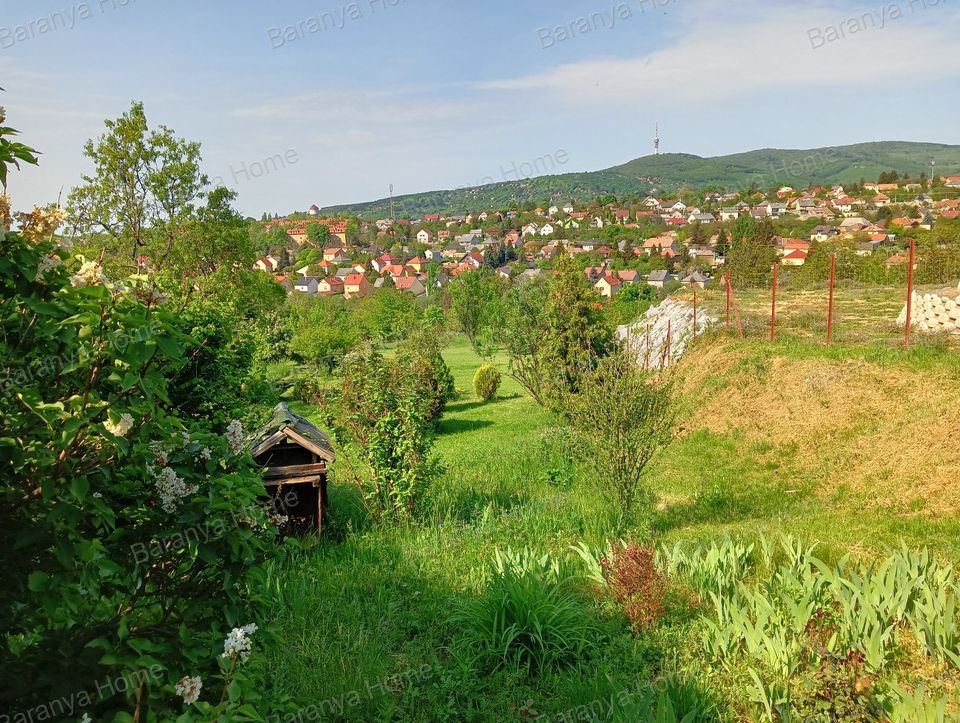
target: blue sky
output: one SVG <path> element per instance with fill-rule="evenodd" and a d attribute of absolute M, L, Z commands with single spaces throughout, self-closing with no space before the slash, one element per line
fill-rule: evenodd
<path fill-rule="evenodd" d="M 558 172 L 600 169 L 651 153 L 654 124 L 659 121 L 664 151 L 716 155 L 765 147 L 807 148 L 875 140 L 912 140 L 960 144 L 960 59 L 955 40 L 960 34 L 960 6 L 947 0 L 901 0 L 897 2 L 664 0 L 389 0 L 264 2 L 215 0 L 0 0 L 0 101 L 26 140 L 43 152 L 41 166 L 13 177 L 10 190 L 17 208 L 49 201 L 70 190 L 87 168 L 81 144 L 101 132 L 103 119 L 121 114 L 134 99 L 145 101 L 149 122 L 173 127 L 179 135 L 202 143 L 206 172 L 240 191 L 239 208 L 250 215 L 380 198 L 392 182 L 398 195 L 512 177 L 513 167 L 553 167 Z"/>

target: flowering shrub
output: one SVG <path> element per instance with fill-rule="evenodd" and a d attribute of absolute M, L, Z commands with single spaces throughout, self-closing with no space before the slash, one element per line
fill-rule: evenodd
<path fill-rule="evenodd" d="M 267 518 L 258 503 L 263 486 L 245 448 L 240 424 L 213 428 L 176 412 L 184 400 L 171 392 L 170 374 L 187 374 L 186 356 L 193 342 L 175 328 L 175 313 L 142 278 L 111 283 L 98 261 L 74 258 L 49 238 L 59 219 L 37 210 L 24 226 L 28 237 L 0 230 L 0 420 L 0 544 L 6 553 L 0 579 L 0 706 L 13 719 L 158 720 L 253 719 L 257 712 L 245 704 L 251 689 L 242 665 L 250 653 L 254 626 L 239 627 L 256 614 L 263 575 L 258 565 L 273 548 Z"/>

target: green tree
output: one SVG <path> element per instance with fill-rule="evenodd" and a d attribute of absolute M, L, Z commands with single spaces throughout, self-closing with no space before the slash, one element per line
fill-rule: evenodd
<path fill-rule="evenodd" d="M 329 239 L 329 230 L 327 226 L 323 224 L 314 222 L 316 223 L 310 223 L 307 227 L 307 235 L 309 242 L 322 250 Z"/>
<path fill-rule="evenodd" d="M 548 283 L 542 276 L 520 281 L 512 286 L 499 306 L 497 316 L 499 322 L 496 326 L 496 345 L 505 351 L 509 359 L 509 374 L 528 391 L 536 402 L 543 407 L 548 384 L 548 359 L 544 349 L 548 324 Z"/>
<path fill-rule="evenodd" d="M 139 255 L 148 253 L 155 268 L 162 268 L 178 240 L 182 239 L 180 231 L 192 217 L 209 179 L 200 171 L 200 145 L 176 137 L 172 129 L 161 125 L 153 131 L 149 128 L 142 103 L 134 102 L 127 113 L 115 120 L 105 120 L 106 133 L 84 145 L 84 154 L 94 165 L 93 173 L 82 177 L 84 182 L 70 193 L 69 204 L 76 229 L 82 232 L 103 234 L 109 239 L 112 251 L 128 255 L 134 263 Z"/>
<path fill-rule="evenodd" d="M 478 270 L 465 272 L 448 286 L 453 312 L 463 332 L 475 347 L 490 316 L 490 310 L 494 297 L 494 279 Z"/>
<path fill-rule="evenodd" d="M 556 411 L 564 413 L 570 396 L 580 392 L 582 379 L 594 371 L 600 359 L 613 352 L 617 346 L 612 328 L 604 316 L 599 295 L 588 283 L 574 258 L 562 249 L 550 284 L 547 303 L 547 320 L 542 349 L 544 367 L 547 371 L 547 404 Z"/>

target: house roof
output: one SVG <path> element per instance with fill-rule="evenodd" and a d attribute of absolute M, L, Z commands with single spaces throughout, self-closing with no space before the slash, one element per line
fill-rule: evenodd
<path fill-rule="evenodd" d="M 336 457 L 330 437 L 306 419 L 290 410 L 286 403 L 281 403 L 276 406 L 270 421 L 253 433 L 248 446 L 253 456 L 257 457 L 285 439 L 289 439 L 319 456 L 329 462 L 334 462 Z"/>
<path fill-rule="evenodd" d="M 358 286 L 363 283 L 365 279 L 364 275 L 360 274 L 349 274 L 344 280 L 345 285 Z"/>

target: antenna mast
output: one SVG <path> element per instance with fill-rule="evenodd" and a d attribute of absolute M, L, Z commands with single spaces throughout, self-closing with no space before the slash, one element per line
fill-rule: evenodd
<path fill-rule="evenodd" d="M 660 144 L 659 129 L 659 125 L 657 122 L 656 126 L 656 130 L 654 142 L 654 155 L 660 155 Z"/>
<path fill-rule="evenodd" d="M 394 185 L 391 183 L 389 186 L 390 203 L 390 207 L 391 221 L 395 221 L 394 200 Z"/>

